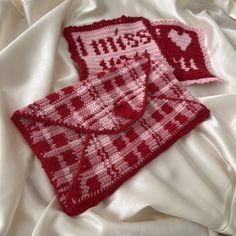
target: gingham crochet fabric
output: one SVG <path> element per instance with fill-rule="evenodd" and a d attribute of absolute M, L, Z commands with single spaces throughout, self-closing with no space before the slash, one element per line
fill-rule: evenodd
<path fill-rule="evenodd" d="M 79 43 L 78 48 L 74 43 L 69 45 L 73 58 L 80 66 L 81 81 L 55 92 L 36 102 L 16 111 L 13 115 L 12 119 L 40 161 L 53 186 L 63 210 L 70 215 L 76 215 L 97 204 L 111 194 L 125 181 L 133 175 L 146 164 L 155 158 L 180 138 L 209 116 L 209 110 L 193 98 L 181 83 L 173 75 L 174 68 L 168 64 L 157 41 L 154 29 L 146 19 L 134 17 L 122 17 L 114 20 L 104 21 L 91 25 L 77 28 L 71 27 L 65 31 L 65 35 L 70 31 L 69 42 L 73 39 Z M 111 39 L 108 40 L 110 46 L 106 48 L 103 40 L 99 40 L 98 36 L 106 38 L 111 34 L 117 34 L 117 39 L 118 44 L 114 46 Z M 128 35 L 136 35 L 132 41 Z M 97 47 L 94 41 L 103 46 Z M 124 49 L 118 51 L 118 45 Z M 76 30 L 75 36 L 71 29 Z M 129 40 L 124 44 L 125 38 Z M 80 40 L 87 37 L 86 41 Z"/>

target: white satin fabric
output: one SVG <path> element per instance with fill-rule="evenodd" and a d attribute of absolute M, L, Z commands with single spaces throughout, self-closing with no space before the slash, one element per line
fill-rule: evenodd
<path fill-rule="evenodd" d="M 105 0 L 39 0 L 0 0 L 0 7 L 0 123 L 1 127 L 0 138 L 0 236 L 40 236 L 44 235 L 57 236 L 101 236 L 137 236 L 216 236 L 220 233 L 236 235 L 236 65 L 236 2 L 228 0 L 121 0 L 117 1 Z M 79 74 L 69 55 L 66 42 L 61 31 L 65 26 L 87 24 L 101 19 L 118 17 L 123 14 L 133 16 L 144 16 L 151 20 L 162 18 L 175 18 L 187 24 L 201 28 L 205 35 L 205 42 L 209 52 L 213 69 L 226 82 L 222 83 L 217 82 L 204 85 L 193 85 L 188 87 L 192 94 L 211 110 L 211 118 L 204 122 L 136 174 L 113 194 L 95 207 L 75 217 L 70 217 L 62 212 L 49 182 L 37 159 L 9 118 L 13 111 L 43 97 L 49 93 L 77 81 Z"/>

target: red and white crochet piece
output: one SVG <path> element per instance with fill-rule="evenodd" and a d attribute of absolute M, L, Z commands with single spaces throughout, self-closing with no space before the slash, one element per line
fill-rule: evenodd
<path fill-rule="evenodd" d="M 209 111 L 206 107 L 195 100 L 174 76 L 172 72 L 162 63 L 156 62 L 151 64 L 147 53 L 135 55 L 133 59 L 127 60 L 117 65 L 113 65 L 110 69 L 69 86 L 51 94 L 40 100 L 17 111 L 13 114 L 12 119 L 27 141 L 39 159 L 54 188 L 58 198 L 65 212 L 70 215 L 76 215 L 95 205 L 114 192 L 122 183 L 133 175 L 146 164 L 155 158 L 180 138 L 209 116 Z"/>
<path fill-rule="evenodd" d="M 164 46 L 165 57 L 170 65 L 174 68 L 174 73 L 177 78 L 185 84 L 201 83 L 205 83 L 215 81 L 223 81 L 222 79 L 214 75 L 214 73 L 211 67 L 209 57 L 206 49 L 204 45 L 204 41 L 203 32 L 198 29 L 184 24 L 174 19 L 161 19 L 155 22 L 152 22 L 152 25 L 155 29 L 156 33 L 158 37 L 158 41 L 162 42 L 159 44 L 160 48 Z"/>
<path fill-rule="evenodd" d="M 119 18 L 110 20 L 103 20 L 90 25 L 80 26 L 69 26 L 64 29 L 64 35 L 68 42 L 69 51 L 70 51 L 72 59 L 77 63 L 80 71 L 80 80 L 84 80 L 98 73 L 102 75 L 106 70 L 115 65 L 119 65 L 125 60 L 132 58 L 138 53 L 142 53 L 146 52 L 149 54 L 151 62 L 157 62 L 165 64 L 168 69 L 172 71 L 174 70 L 167 62 L 162 52 L 164 49 L 159 47 L 156 35 L 155 28 L 153 28 L 148 20 L 142 17 L 129 17 L 123 16 Z"/>
<path fill-rule="evenodd" d="M 137 52 L 143 52 L 145 49 L 150 55 L 151 61 L 159 61 L 159 63 L 163 63 L 173 71 L 177 79 L 184 82 L 185 84 L 200 83 L 221 80 L 213 74 L 210 64 L 206 48 L 204 47 L 203 36 L 200 30 L 185 25 L 175 20 L 161 20 L 151 23 L 146 19 L 142 17 L 129 17 L 123 16 L 119 18 L 111 20 L 103 20 L 90 25 L 80 26 L 69 26 L 64 29 L 64 35 L 67 40 L 72 59 L 78 64 L 80 71 L 80 79 L 82 80 L 99 71 L 105 70 L 113 65 L 121 63 L 122 60 L 132 57 Z"/>

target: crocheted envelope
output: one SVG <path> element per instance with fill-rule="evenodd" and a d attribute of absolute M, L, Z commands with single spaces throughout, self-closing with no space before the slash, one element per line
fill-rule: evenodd
<path fill-rule="evenodd" d="M 106 71 L 90 77 L 85 80 L 69 86 L 50 94 L 44 98 L 17 111 L 13 114 L 12 119 L 39 159 L 54 188 L 58 198 L 65 212 L 70 215 L 76 215 L 95 205 L 114 192 L 122 183 L 133 175 L 146 164 L 165 150 L 181 137 L 190 131 L 200 122 L 209 117 L 209 110 L 204 106 L 196 101 L 178 81 L 167 67 L 157 62 L 151 65 L 148 54 L 137 54 L 134 58 L 112 67 Z"/>
<path fill-rule="evenodd" d="M 142 53 L 145 49 L 150 55 L 151 62 L 157 62 L 162 63 L 169 67 L 174 73 L 177 79 L 187 84 L 198 83 L 203 83 L 220 80 L 212 71 L 207 51 L 204 45 L 202 32 L 194 27 L 187 26 L 175 20 L 167 19 L 162 19 L 151 23 L 146 19 L 142 17 L 130 17 L 122 16 L 122 17 L 110 20 L 103 20 L 90 25 L 80 26 L 69 26 L 64 29 L 64 35 L 68 43 L 70 53 L 72 58 L 79 67 L 80 73 L 80 81 L 99 71 L 105 70 L 115 64 L 121 63 L 122 59 L 131 57 L 137 52 Z"/>

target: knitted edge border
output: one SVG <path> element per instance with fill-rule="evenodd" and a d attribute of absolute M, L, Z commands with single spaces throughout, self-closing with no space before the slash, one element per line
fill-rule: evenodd
<path fill-rule="evenodd" d="M 143 17 L 134 17 L 122 15 L 121 17 L 113 19 L 103 20 L 94 22 L 91 24 L 79 26 L 69 26 L 64 28 L 63 33 L 64 36 L 68 43 L 68 49 L 71 55 L 72 60 L 78 64 L 80 72 L 80 80 L 83 79 L 87 79 L 88 75 L 88 68 L 85 61 L 80 56 L 77 51 L 77 48 L 75 44 L 74 40 L 72 36 L 72 32 L 80 32 L 96 30 L 100 28 L 116 24 L 131 23 L 137 22 L 138 21 L 142 21 L 144 25 L 147 29 L 148 31 L 151 35 L 158 48 L 161 52 L 163 59 L 168 67 L 173 73 L 174 69 L 168 62 L 165 56 L 163 55 L 169 55 L 169 52 L 165 49 L 164 44 L 165 43 L 160 42 L 159 41 L 154 28 L 153 28 L 151 22 L 150 24 L 149 20 Z M 158 45 L 161 43 L 161 47 Z"/>
<path fill-rule="evenodd" d="M 194 80 L 180 81 L 185 85 L 190 85 L 195 83 L 198 84 L 202 84 L 206 82 L 212 82 L 214 81 L 223 82 L 224 80 L 215 74 L 212 68 L 210 61 L 209 55 L 204 43 L 204 35 L 203 30 L 196 28 L 192 26 L 189 26 L 175 19 L 163 19 L 163 18 L 156 21 L 152 22 L 153 27 L 154 26 L 166 24 L 164 25 L 174 25 L 179 26 L 187 30 L 190 30 L 196 32 L 200 45 L 201 50 L 203 55 L 205 64 L 208 70 L 214 77 L 208 77 L 196 80 Z"/>

